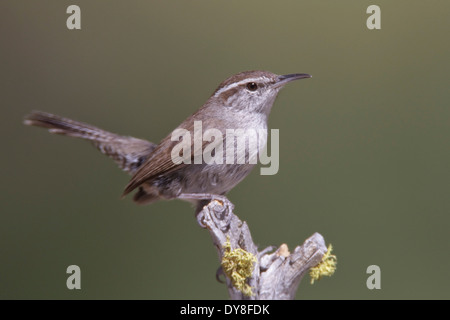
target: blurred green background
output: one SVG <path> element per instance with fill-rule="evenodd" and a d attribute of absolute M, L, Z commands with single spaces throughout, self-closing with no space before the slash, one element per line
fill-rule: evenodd
<path fill-rule="evenodd" d="M 202 105 L 223 79 L 242 70 L 261 69 L 279 73 L 311 73 L 314 78 L 290 84 L 282 91 L 272 111 L 269 127 L 280 129 L 280 170 L 276 176 L 260 176 L 258 168 L 228 195 L 236 207 L 235 213 L 249 224 L 254 240 L 261 248 L 286 242 L 292 250 L 314 232 L 319 232 L 334 246 L 339 266 L 334 276 L 310 285 L 308 275 L 299 286 L 297 299 L 450 299 L 450 259 L 448 234 L 450 222 L 450 94 L 449 85 L 450 63 L 450 1 L 284 1 L 55 1 L 4 1 L 0 2 L 1 70 L 1 133 L 0 299 L 228 299 L 226 288 L 214 279 L 219 262 L 208 233 L 197 226 L 191 205 L 180 201 L 162 202 L 147 206 L 136 206 L 129 197 L 120 201 L 120 194 L 130 178 L 85 141 L 50 135 L 45 130 L 22 126 L 22 117 L 33 109 L 55 113 L 93 124 L 110 131 L 158 142 L 184 119 Z M 71 31 L 66 28 L 66 8 L 73 3 L 81 6 L 81 31 Z M 381 6 L 381 30 L 366 29 L 366 8 L 373 3 Z M 373 263 L 381 267 L 381 290 L 366 289 L 366 268 Z M 81 267 L 81 290 L 66 289 L 66 267 L 75 264 Z"/>

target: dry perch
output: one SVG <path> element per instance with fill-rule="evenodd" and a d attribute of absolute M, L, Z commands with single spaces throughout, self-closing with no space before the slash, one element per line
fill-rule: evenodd
<path fill-rule="evenodd" d="M 269 247 L 260 251 L 254 243 L 246 222 L 242 222 L 233 212 L 233 206 L 223 206 L 219 201 L 212 201 L 198 214 L 198 219 L 209 231 L 221 261 L 223 272 L 227 275 L 226 282 L 231 300 L 255 300 L 264 299 L 287 300 L 294 299 L 298 286 L 302 278 L 312 267 L 321 266 L 329 271 L 328 276 L 332 274 L 329 263 L 335 264 L 331 267 L 334 271 L 336 259 L 328 251 L 323 238 L 319 233 L 315 233 L 300 246 L 296 247 L 291 253 L 286 244 L 282 244 L 277 250 L 273 251 L 276 247 Z"/>

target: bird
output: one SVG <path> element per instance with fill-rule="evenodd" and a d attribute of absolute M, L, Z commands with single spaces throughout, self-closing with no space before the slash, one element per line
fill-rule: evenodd
<path fill-rule="evenodd" d="M 174 133 L 182 131 L 194 137 L 196 124 L 201 123 L 202 134 L 211 129 L 223 134 L 225 143 L 227 130 L 248 129 L 258 130 L 262 137 L 263 148 L 267 140 L 268 118 L 277 95 L 286 84 L 295 80 L 311 78 L 311 74 L 301 73 L 278 75 L 267 71 L 255 70 L 242 72 L 228 78 L 222 82 L 202 106 L 157 144 L 143 139 L 115 134 L 89 124 L 41 111 L 34 111 L 24 117 L 24 124 L 46 128 L 51 133 L 89 140 L 101 152 L 114 160 L 121 169 L 132 176 L 123 192 L 122 197 L 136 190 L 133 199 L 137 204 L 149 204 L 159 200 L 181 199 L 193 203 L 196 208 L 196 213 L 200 212 L 204 206 L 214 199 L 223 203 L 228 201 L 225 195 L 247 176 L 255 165 L 254 163 L 236 163 L 236 154 L 233 163 L 226 162 L 222 163 L 197 163 L 194 158 L 197 151 L 202 152 L 213 142 L 203 141 L 197 146 L 193 143 L 189 153 L 181 158 L 185 161 L 174 161 L 173 150 L 180 142 L 174 138 Z M 226 145 L 237 149 L 237 143 L 233 142 Z M 222 159 L 225 158 L 230 150 L 226 149 Z M 258 147 L 256 156 L 262 151 Z M 246 157 L 252 156 L 246 151 Z"/>

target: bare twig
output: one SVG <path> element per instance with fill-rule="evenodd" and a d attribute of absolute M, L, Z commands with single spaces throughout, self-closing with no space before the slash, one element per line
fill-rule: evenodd
<path fill-rule="evenodd" d="M 270 299 L 283 300 L 294 299 L 300 281 L 309 269 L 319 264 L 327 250 L 324 239 L 319 233 L 315 233 L 300 246 L 296 247 L 291 254 L 288 250 L 287 245 L 283 244 L 274 252 L 275 247 L 269 247 L 260 251 L 254 243 L 246 222 L 242 222 L 233 212 L 233 206 L 224 206 L 217 201 L 212 201 L 200 212 L 198 217 L 209 231 L 221 262 L 226 252 L 226 244 L 230 245 L 232 249 L 242 249 L 257 257 L 251 277 L 247 279 L 247 283 L 252 289 L 252 295 L 248 296 L 234 286 L 230 278 L 226 276 L 226 282 L 231 300 L 247 300 Z"/>

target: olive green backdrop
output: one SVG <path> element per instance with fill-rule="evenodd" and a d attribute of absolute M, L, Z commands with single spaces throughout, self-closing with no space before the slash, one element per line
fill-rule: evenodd
<path fill-rule="evenodd" d="M 386 299 L 449 298 L 450 150 L 449 63 L 450 2 L 446 1 L 107 1 L 18 1 L 9 0 L 0 2 L 1 70 L 1 128 L 0 299 L 228 299 L 225 286 L 216 282 L 215 275 L 219 262 L 207 231 L 198 227 L 190 205 L 177 200 L 141 207 L 119 197 L 129 177 L 86 142 L 48 134 L 44 129 L 22 126 L 23 115 L 36 108 L 84 121 L 114 132 L 159 141 L 204 102 L 224 78 L 243 70 L 262 69 L 278 73 L 310 73 L 314 78 L 289 84 L 281 93 L 272 111 L 269 126 L 280 130 L 280 170 L 276 176 L 261 176 L 257 169 L 229 194 L 239 217 L 248 222 L 255 241 L 262 247 L 287 243 L 291 249 L 318 231 L 334 246 L 339 266 L 334 276 L 310 285 L 308 276 L 300 284 L 297 299 Z M 81 7 L 81 31 L 71 31 L 66 28 L 66 8 L 73 3 Z M 81 267 L 81 290 L 69 291 L 66 286 L 66 267 L 73 264 Z M 373 3 L 381 7 L 381 30 L 368 30 L 366 8 Z M 367 290 L 367 266 L 375 264 L 381 267 L 381 290 Z"/>

